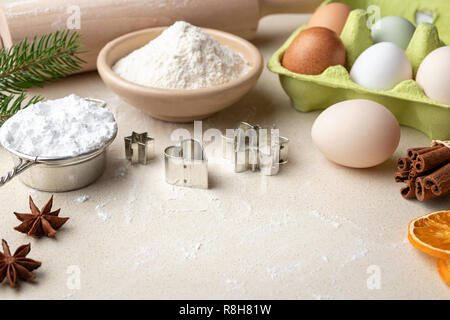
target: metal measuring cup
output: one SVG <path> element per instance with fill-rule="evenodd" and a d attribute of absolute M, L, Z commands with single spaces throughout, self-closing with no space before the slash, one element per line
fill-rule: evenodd
<path fill-rule="evenodd" d="M 82 188 L 92 183 L 102 175 L 106 166 L 106 152 L 108 147 L 114 140 L 117 134 L 117 132 L 105 145 L 98 149 L 87 153 L 72 157 L 61 157 L 57 158 L 45 157 L 33 157 L 21 153 L 3 146 L 11 155 L 13 159 L 15 167 L 6 175 L 0 178 L 0 187 L 18 175 L 20 180 L 26 185 L 34 189 L 50 192 L 62 192 L 74 190 Z M 106 107 L 106 102 L 98 99 L 89 98 L 85 98 L 85 100 L 93 102 L 102 107 Z"/>

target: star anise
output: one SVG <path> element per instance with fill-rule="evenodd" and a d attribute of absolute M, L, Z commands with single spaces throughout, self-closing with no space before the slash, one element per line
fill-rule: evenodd
<path fill-rule="evenodd" d="M 51 210 L 53 203 L 53 195 L 44 207 L 39 211 L 30 195 L 29 200 L 31 214 L 27 214 L 19 213 L 14 212 L 17 218 L 23 223 L 16 227 L 15 226 L 15 230 L 24 233 L 33 237 L 38 238 L 43 235 L 46 235 L 48 237 L 55 237 L 56 231 L 70 218 L 64 218 L 58 217 L 60 209 L 52 212 Z"/>
<path fill-rule="evenodd" d="M 11 288 L 16 287 L 19 279 L 25 281 L 31 282 L 35 277 L 32 271 L 40 267 L 42 263 L 26 257 L 32 248 L 30 244 L 20 246 L 15 252 L 12 256 L 9 247 L 6 241 L 2 240 L 3 253 L 0 251 L 0 282 L 1 284 L 6 276 L 7 279 Z"/>

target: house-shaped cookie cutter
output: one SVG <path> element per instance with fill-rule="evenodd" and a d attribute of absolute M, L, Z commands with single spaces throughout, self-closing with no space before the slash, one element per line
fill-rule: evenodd
<path fill-rule="evenodd" d="M 241 122 L 240 126 L 234 130 L 227 130 L 226 134 L 222 136 L 223 157 L 228 160 L 233 164 L 233 168 L 235 172 L 243 172 L 248 170 L 255 171 L 259 170 L 264 175 L 277 175 L 280 165 L 287 163 L 288 159 L 288 149 L 289 139 L 279 136 L 279 130 L 275 128 L 264 128 L 258 125 L 255 126 L 245 122 Z"/>
<path fill-rule="evenodd" d="M 167 147 L 164 152 L 165 162 L 165 179 L 168 184 L 187 187 L 206 189 L 208 188 L 208 161 L 201 144 L 199 141 L 192 139 L 186 139 L 181 141 L 179 145 Z"/>
<path fill-rule="evenodd" d="M 133 164 L 139 163 L 145 165 L 149 163 L 149 161 L 155 157 L 155 153 L 154 138 L 148 136 L 147 132 L 139 134 L 133 131 L 132 135 L 124 138 L 125 146 L 125 150 L 126 158 Z"/>

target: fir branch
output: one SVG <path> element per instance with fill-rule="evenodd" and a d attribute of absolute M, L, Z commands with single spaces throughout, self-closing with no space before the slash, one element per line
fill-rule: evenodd
<path fill-rule="evenodd" d="M 11 94 L 7 96 L 0 96 L 0 126 L 10 117 L 22 109 L 27 107 L 32 104 L 36 103 L 43 100 L 43 97 L 39 96 L 35 96 L 30 99 L 25 99 L 27 98 L 25 92 L 21 92 L 21 93 L 17 95 Z"/>
<path fill-rule="evenodd" d="M 45 35 L 39 38 L 35 37 L 30 41 L 26 39 L 20 42 L 8 49 L 4 48 L 0 49 L 0 127 L 6 119 L 13 115 L 21 109 L 43 99 L 39 95 L 28 100 L 24 90 L 33 87 L 42 87 L 45 83 L 63 78 L 74 72 L 80 71 L 82 64 L 86 62 L 79 58 L 80 54 L 85 52 L 81 47 L 79 33 L 66 30 Z"/>
<path fill-rule="evenodd" d="M 0 52 L 0 92 L 19 93 L 24 89 L 37 86 L 41 87 L 44 83 L 65 77 L 71 73 L 78 71 L 84 61 L 77 56 L 83 52 L 79 41 L 80 35 L 75 32 L 71 33 L 69 29 L 62 32 L 58 31 L 54 33 L 42 36 L 41 38 L 35 38 L 29 43 L 26 39 L 15 45 L 9 49 L 2 49 Z"/>

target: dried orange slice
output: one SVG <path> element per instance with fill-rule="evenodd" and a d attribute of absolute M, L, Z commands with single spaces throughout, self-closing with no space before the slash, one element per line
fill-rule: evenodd
<path fill-rule="evenodd" d="M 450 260 L 448 260 L 438 259 L 437 264 L 438 273 L 439 273 L 442 279 L 446 284 L 450 286 Z"/>
<path fill-rule="evenodd" d="M 419 217 L 411 221 L 409 225 L 408 238 L 412 245 L 416 248 L 430 255 L 446 260 L 450 260 L 450 211 L 439 211 Z"/>

